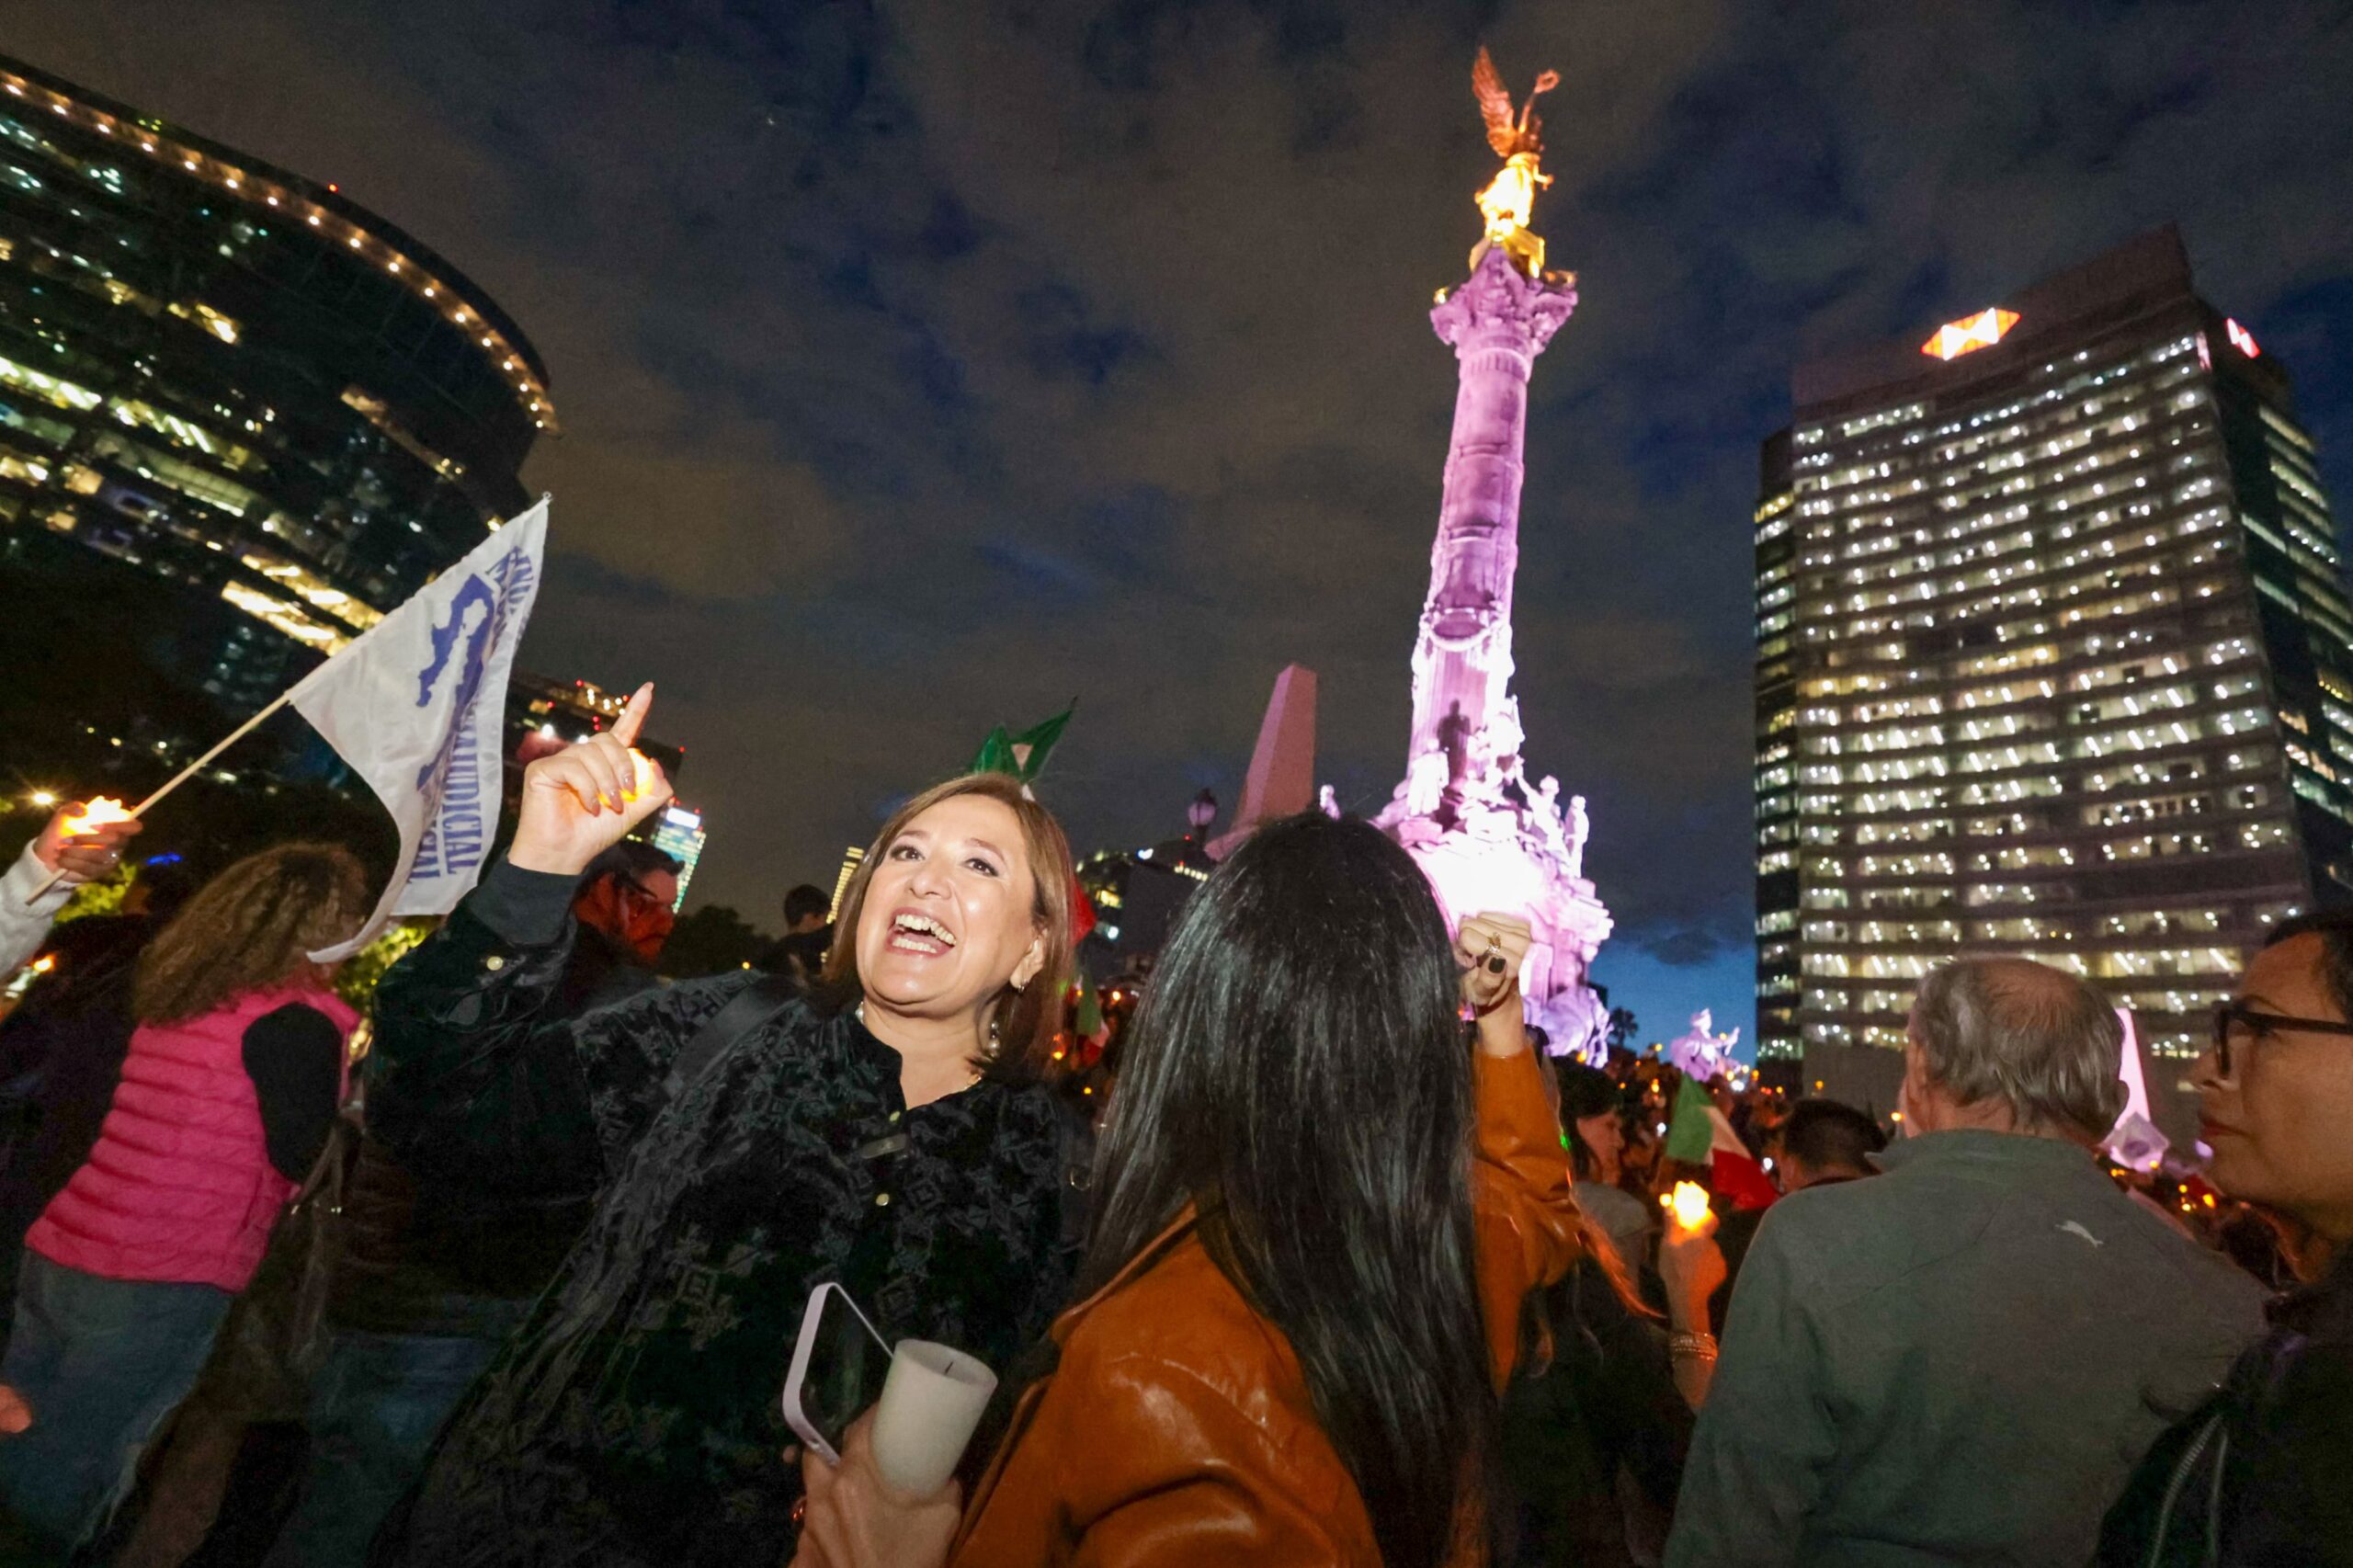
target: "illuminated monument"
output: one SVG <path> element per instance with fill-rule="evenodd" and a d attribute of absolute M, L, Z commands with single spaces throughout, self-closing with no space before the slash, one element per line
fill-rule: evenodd
<path fill-rule="evenodd" d="M 1506 163 L 1477 199 L 1487 224 L 1465 283 L 1439 294 L 1431 323 L 1458 356 L 1460 382 L 1430 581 L 1414 657 L 1414 728 L 1405 778 L 1377 820 L 1425 868 L 1451 922 L 1487 910 L 1522 914 L 1536 937 L 1522 978 L 1531 1020 L 1550 1031 L 1554 1051 L 1600 1057 L 1607 1012 L 1585 981 L 1588 966 L 1612 922 L 1581 869 L 1587 826 L 1582 796 L 1569 801 L 1565 818 L 1554 778 L 1531 786 L 1524 773 L 1522 722 L 1509 685 L 1513 672 L 1511 612 L 1529 381 L 1535 358 L 1577 303 L 1573 276 L 1544 271 L 1543 241 L 1527 227 L 1536 190 L 1551 181 L 1539 168 L 1541 146 L 1533 97 L 1558 83 L 1547 71 L 1518 115 L 1483 49 L 1473 74 L 1491 143 Z"/>

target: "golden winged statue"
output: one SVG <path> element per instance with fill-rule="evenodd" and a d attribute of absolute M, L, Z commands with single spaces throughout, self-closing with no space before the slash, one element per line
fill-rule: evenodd
<path fill-rule="evenodd" d="M 1515 116 L 1511 95 L 1504 85 L 1488 51 L 1483 45 L 1474 64 L 1472 85 L 1486 123 L 1489 142 L 1506 164 L 1475 199 L 1486 221 L 1486 242 L 1505 248 L 1531 277 L 1542 271 L 1542 241 L 1527 231 L 1537 188 L 1552 184 L 1552 177 L 1540 170 L 1541 121 L 1535 112 L 1535 98 L 1560 85 L 1558 73 L 1548 69 L 1539 75 L 1527 100 Z"/>

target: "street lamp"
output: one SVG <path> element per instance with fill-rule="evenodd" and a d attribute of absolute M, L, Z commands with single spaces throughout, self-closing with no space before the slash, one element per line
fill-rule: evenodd
<path fill-rule="evenodd" d="M 1216 817 L 1218 809 L 1217 799 L 1211 789 L 1204 787 L 1188 805 L 1187 814 L 1192 832 L 1192 838 L 1205 845 L 1207 829 Z"/>

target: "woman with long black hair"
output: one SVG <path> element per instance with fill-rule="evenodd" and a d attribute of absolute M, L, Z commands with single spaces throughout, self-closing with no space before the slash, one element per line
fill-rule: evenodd
<path fill-rule="evenodd" d="M 1453 941 L 1421 869 L 1372 826 L 1310 813 L 1262 830 L 1196 893 L 1171 937 L 1134 1028 L 1097 1167 L 1097 1206 L 1076 1305 L 1053 1324 L 1054 1370 L 1029 1382 L 974 1501 L 892 1496 L 857 1433 L 840 1469 L 805 1460 L 812 1502 L 800 1562 L 834 1568 L 1198 1562 L 1419 1568 L 1484 1560 L 1499 1388 L 1516 1356 L 1521 1297 L 1575 1261 L 1579 1230 L 1559 1127 L 1523 1037 L 1517 977 L 1529 933 L 1512 919 L 1472 917 Z M 1478 1015 L 1475 1046 L 1460 1016 Z"/>

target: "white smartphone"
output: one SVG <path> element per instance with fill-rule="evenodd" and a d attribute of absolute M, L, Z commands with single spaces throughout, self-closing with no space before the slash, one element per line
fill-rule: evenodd
<path fill-rule="evenodd" d="M 795 1433 L 827 1462 L 838 1464 L 847 1426 L 880 1398 L 891 1367 L 892 1349 L 840 1285 L 829 1282 L 817 1286 L 809 1298 L 782 1394 L 782 1413 Z"/>

